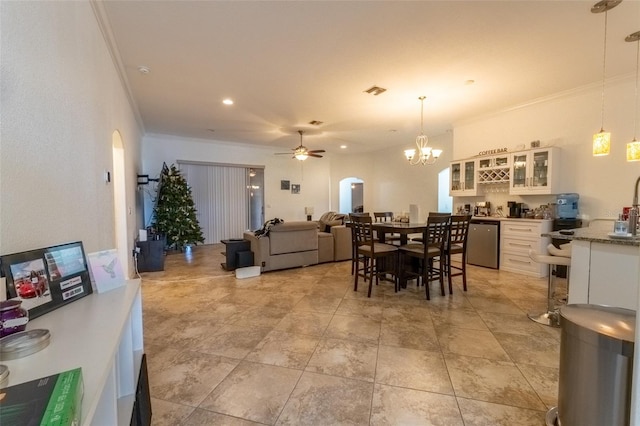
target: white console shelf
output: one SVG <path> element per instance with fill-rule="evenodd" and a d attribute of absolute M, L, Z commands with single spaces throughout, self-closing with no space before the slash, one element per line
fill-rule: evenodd
<path fill-rule="evenodd" d="M 10 373 L 5 386 L 11 386 L 78 367 L 82 368 L 84 391 L 82 403 L 82 425 L 109 426 L 130 424 L 143 351 L 142 309 L 140 279 L 126 281 L 123 286 L 101 294 L 95 293 L 28 322 L 27 330 L 44 328 L 50 330 L 50 344 L 41 351 L 19 359 L 0 362 L 9 367 Z"/>

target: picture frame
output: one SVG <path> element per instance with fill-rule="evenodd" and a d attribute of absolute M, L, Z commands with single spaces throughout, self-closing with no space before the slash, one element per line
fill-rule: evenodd
<path fill-rule="evenodd" d="M 281 180 L 281 190 L 289 190 L 290 188 L 290 181 L 288 180 Z"/>
<path fill-rule="evenodd" d="M 92 293 L 92 289 L 87 261 L 81 240 L 54 246 L 0 256 L 0 268 L 6 279 L 6 286 L 7 298 L 22 300 L 22 308 L 28 309 L 30 320 L 38 317 Z"/>
<path fill-rule="evenodd" d="M 291 193 L 294 194 L 299 194 L 300 192 L 300 184 L 292 184 L 291 187 Z"/>
<path fill-rule="evenodd" d="M 91 280 L 97 293 L 103 293 L 122 286 L 126 283 L 122 267 L 120 263 L 116 249 L 111 249 L 87 254 L 87 258 Z"/>

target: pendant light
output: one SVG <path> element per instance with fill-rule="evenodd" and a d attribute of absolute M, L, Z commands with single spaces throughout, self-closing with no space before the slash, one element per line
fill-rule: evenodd
<path fill-rule="evenodd" d="M 607 12 L 619 4 L 623 0 L 601 0 L 591 8 L 591 13 L 605 13 L 604 40 L 603 69 L 602 99 L 601 114 L 602 118 L 600 131 L 593 136 L 593 156 L 599 156 L 608 155 L 610 152 L 610 146 L 611 134 L 604 131 L 604 94 L 606 74 L 606 47 L 607 25 Z"/>
<path fill-rule="evenodd" d="M 625 42 L 636 42 L 637 45 L 636 50 L 636 70 L 635 87 L 634 132 L 634 136 L 632 142 L 628 143 L 626 149 L 626 157 L 627 161 L 640 161 L 640 141 L 637 141 L 637 133 L 639 109 L 638 108 L 638 79 L 640 64 L 640 31 L 635 32 L 625 38 Z"/>
<path fill-rule="evenodd" d="M 421 96 L 418 98 L 421 102 L 421 133 L 417 137 L 415 142 L 418 149 L 408 149 L 403 152 L 410 165 L 416 165 L 420 164 L 424 165 L 429 164 L 434 164 L 442 153 L 442 150 L 438 149 L 433 149 L 428 146 L 428 137 L 424 134 L 423 123 L 423 109 L 425 96 Z"/>

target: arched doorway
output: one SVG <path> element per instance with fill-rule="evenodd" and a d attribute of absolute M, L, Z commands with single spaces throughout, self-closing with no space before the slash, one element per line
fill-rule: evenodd
<path fill-rule="evenodd" d="M 339 187 L 339 213 L 347 214 L 357 212 L 364 212 L 363 184 L 363 180 L 355 177 L 349 177 L 341 180 Z"/>
<path fill-rule="evenodd" d="M 114 187 L 114 197 L 115 241 L 119 259 L 122 266 L 125 277 L 130 278 L 129 269 L 129 264 L 127 230 L 126 188 L 125 185 L 125 162 L 123 142 L 120 134 L 117 130 L 112 133 L 112 144 L 113 168 L 112 179 Z"/>

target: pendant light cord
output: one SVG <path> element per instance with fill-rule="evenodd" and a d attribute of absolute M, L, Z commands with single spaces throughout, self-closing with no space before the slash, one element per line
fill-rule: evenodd
<path fill-rule="evenodd" d="M 639 105 L 638 100 L 638 80 L 640 64 L 640 40 L 636 42 L 637 46 L 636 70 L 635 93 L 635 110 L 636 116 L 634 122 L 634 142 L 637 136 L 638 118 L 638 112 L 639 114 L 638 105 Z"/>
<path fill-rule="evenodd" d="M 609 12 L 605 11 L 605 15 L 604 38 L 604 43 L 603 66 L 603 81 L 602 88 L 601 111 L 601 132 L 605 131 L 604 130 L 604 107 L 605 91 L 606 69 L 606 61 L 607 39 L 607 19 L 608 13 Z"/>
<path fill-rule="evenodd" d="M 423 96 L 420 97 L 421 103 L 421 135 L 424 135 L 424 129 L 423 120 L 424 112 L 423 114 L 424 105 L 424 101 L 425 97 Z"/>

